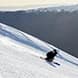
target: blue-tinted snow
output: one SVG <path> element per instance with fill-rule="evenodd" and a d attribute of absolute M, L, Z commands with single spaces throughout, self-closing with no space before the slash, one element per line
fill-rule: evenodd
<path fill-rule="evenodd" d="M 1 23 L 0 24 L 0 34 L 2 34 L 3 35 L 11 38 L 24 44 L 32 47 L 40 50 L 44 52 L 47 52 L 51 50 L 52 49 L 48 47 L 47 44 L 34 37 L 31 36 L 25 33 L 15 29 L 15 28 L 10 27 Z M 33 39 L 34 39 L 34 40 L 33 41 Z"/>

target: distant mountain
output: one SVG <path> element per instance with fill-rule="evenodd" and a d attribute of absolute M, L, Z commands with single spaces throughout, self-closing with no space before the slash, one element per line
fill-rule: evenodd
<path fill-rule="evenodd" d="M 0 11 L 17 11 L 22 10 L 27 12 L 31 12 L 34 11 L 32 12 L 38 11 L 42 12 L 43 10 L 43 12 L 52 11 L 58 11 L 58 12 L 62 10 L 68 11 L 72 11 L 70 12 L 78 10 L 78 5 L 77 4 L 75 5 L 40 5 L 42 6 L 39 5 L 31 7 L 24 7 L 26 6 L 22 7 L 0 7 Z"/>
<path fill-rule="evenodd" d="M 77 36 L 78 30 L 78 12 L 77 8 L 78 6 L 76 5 L 72 5 L 74 6 L 62 6 L 56 7 L 40 8 L 28 10 L 11 11 L 1 11 L 0 14 L 0 22 L 2 23 L 6 23 L 4 24 L 10 25 L 16 28 L 28 33 L 33 35 L 37 37 L 54 45 L 59 48 L 60 48 L 73 55 L 77 57 L 78 57 L 78 34 Z M 67 9 L 69 10 L 66 10 Z"/>
<path fill-rule="evenodd" d="M 62 10 L 66 11 L 70 11 L 70 12 L 78 10 L 78 5 L 70 5 L 66 6 L 62 5 L 63 6 L 59 6 L 55 7 L 57 6 L 53 7 L 54 6 L 50 7 L 52 6 L 48 7 L 41 8 L 31 9 L 27 10 L 27 12 L 34 12 L 38 11 L 43 12 L 48 12 L 49 10 L 49 12 L 53 11 L 57 11 L 60 12 Z"/>

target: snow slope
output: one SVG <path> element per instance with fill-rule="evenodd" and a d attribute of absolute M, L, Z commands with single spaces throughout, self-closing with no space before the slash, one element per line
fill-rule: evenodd
<path fill-rule="evenodd" d="M 78 58 L 74 58 L 76 57 L 70 55 L 63 51 L 53 46 L 52 45 L 40 40 L 39 39 L 32 36 L 28 34 L 11 27 L 4 24 L 0 23 L 0 78 L 78 78 Z M 45 57 L 45 54 L 49 51 L 53 49 L 54 48 L 56 48 L 59 53 L 55 59 L 54 61 L 58 62 L 60 65 L 60 66 L 52 64 L 52 65 L 48 63 L 44 60 L 42 60 L 38 57 L 42 56 Z"/>

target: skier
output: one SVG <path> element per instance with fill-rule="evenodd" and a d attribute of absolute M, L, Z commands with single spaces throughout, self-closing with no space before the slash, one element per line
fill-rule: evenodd
<path fill-rule="evenodd" d="M 54 58 L 57 54 L 57 52 L 55 48 L 54 50 L 47 53 L 46 56 L 48 56 L 44 59 L 48 62 L 52 62 L 54 59 Z"/>
<path fill-rule="evenodd" d="M 57 51 L 55 48 L 54 50 L 49 52 L 46 54 L 46 58 L 40 57 L 40 58 L 45 60 L 51 65 L 55 67 L 53 64 L 55 64 L 59 66 L 60 64 L 54 61 L 53 61 L 55 56 L 59 53 Z"/>

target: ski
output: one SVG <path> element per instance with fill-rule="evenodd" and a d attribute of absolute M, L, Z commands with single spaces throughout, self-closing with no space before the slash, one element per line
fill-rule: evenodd
<path fill-rule="evenodd" d="M 56 62 L 52 62 L 55 64 L 59 66 L 60 66 L 60 64 Z"/>
<path fill-rule="evenodd" d="M 54 62 L 48 62 L 47 60 L 47 63 L 53 66 L 58 65 L 56 66 L 60 66 L 61 65 L 57 62 L 53 61 Z M 40 59 L 45 60 L 45 58 L 41 57 L 40 58 Z"/>

